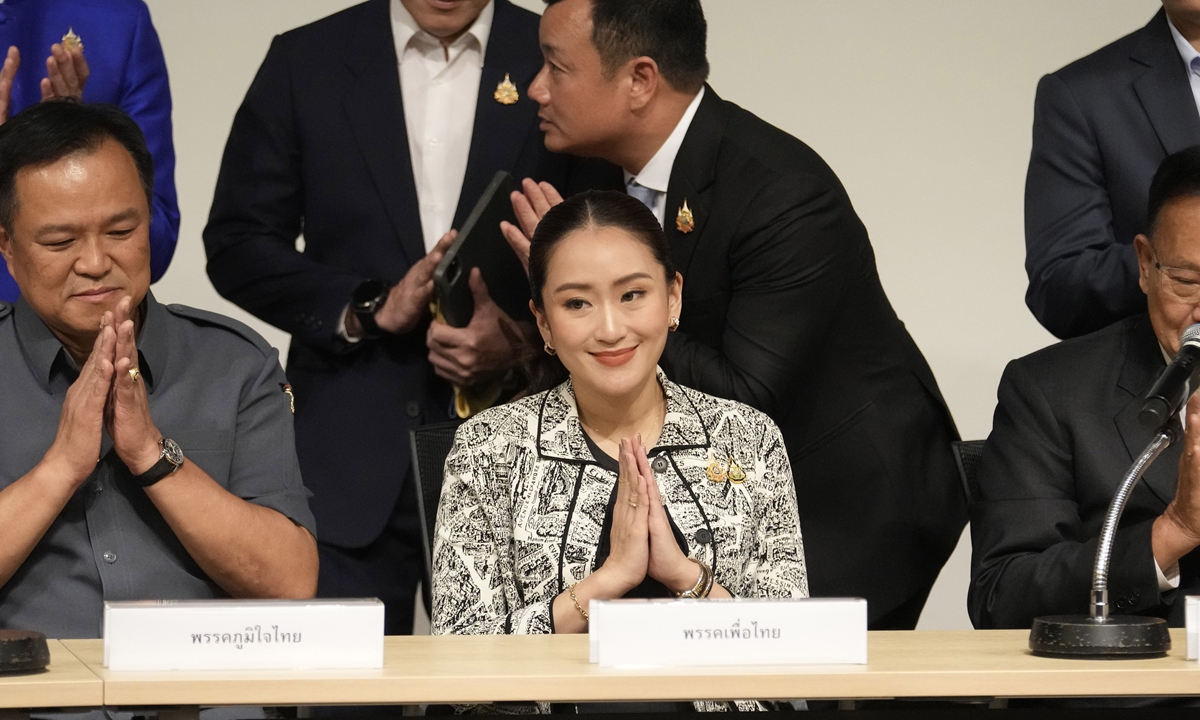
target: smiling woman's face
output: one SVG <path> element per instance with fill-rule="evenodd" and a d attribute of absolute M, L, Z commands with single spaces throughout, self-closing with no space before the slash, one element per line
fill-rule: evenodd
<path fill-rule="evenodd" d="M 543 339 L 554 348 L 576 387 L 601 396 L 622 397 L 638 392 L 654 376 L 655 368 L 662 353 L 671 319 L 680 316 L 682 277 L 668 284 L 663 268 L 648 246 L 623 229 L 611 227 L 585 227 L 564 237 L 551 251 L 542 295 L 543 309 L 536 312 Z"/>

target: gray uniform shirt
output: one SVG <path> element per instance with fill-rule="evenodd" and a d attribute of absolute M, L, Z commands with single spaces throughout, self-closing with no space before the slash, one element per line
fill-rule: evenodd
<path fill-rule="evenodd" d="M 160 305 L 148 294 L 144 321 L 138 339 L 139 367 L 148 392 L 151 415 L 160 433 L 178 443 L 186 456 L 225 489 L 240 498 L 277 511 L 316 534 L 297 460 L 289 395 L 276 350 L 246 326 L 229 318 L 179 305 Z M 93 638 L 101 635 L 103 600 L 226 598 L 226 594 L 202 572 L 112 448 L 111 439 L 105 434 L 96 471 L 83 483 L 15 575 L 0 590 L 0 627 L 39 630 L 54 638 Z M 37 464 L 54 441 L 65 394 L 79 373 L 75 362 L 28 304 L 21 300 L 12 306 L 0 303 L 0 491 L 21 478 Z"/>

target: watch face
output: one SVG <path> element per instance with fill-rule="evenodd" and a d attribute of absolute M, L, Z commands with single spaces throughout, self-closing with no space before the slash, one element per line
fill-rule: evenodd
<path fill-rule="evenodd" d="M 370 280 L 359 285 L 354 292 L 352 296 L 352 303 L 358 309 L 370 311 L 381 301 L 382 297 L 386 295 L 389 286 L 384 282 L 380 280 Z"/>
<path fill-rule="evenodd" d="M 181 466 L 184 462 L 184 456 L 180 447 L 176 442 L 168 438 L 164 438 L 162 443 L 163 451 L 163 456 L 168 462 L 177 467 Z"/>

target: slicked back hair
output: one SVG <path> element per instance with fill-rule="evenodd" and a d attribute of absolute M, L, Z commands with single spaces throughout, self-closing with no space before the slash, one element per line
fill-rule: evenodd
<path fill-rule="evenodd" d="M 664 79 L 678 92 L 698 93 L 709 76 L 709 66 L 706 56 L 706 41 L 707 27 L 700 0 L 591 0 L 593 27 L 592 40 L 599 53 L 605 73 L 611 77 L 622 64 L 633 58 L 647 56 L 655 60 Z M 545 0 L 547 5 L 554 5 L 562 0 Z"/>
<path fill-rule="evenodd" d="M 39 103 L 24 110 L 0 126 L 0 226 L 10 231 L 17 212 L 16 176 L 25 167 L 48 165 L 75 154 L 91 154 L 110 138 L 120 143 L 131 154 L 149 205 L 152 201 L 154 173 L 153 160 L 139 127 L 129 116 L 113 105 L 82 103 L 72 99 L 57 99 Z"/>

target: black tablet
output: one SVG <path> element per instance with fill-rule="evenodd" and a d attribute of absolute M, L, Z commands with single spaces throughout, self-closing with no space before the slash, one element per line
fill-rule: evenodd
<path fill-rule="evenodd" d="M 508 172 L 498 171 L 476 204 L 434 273 L 435 290 L 443 317 L 450 326 L 462 327 L 468 324 L 474 312 L 473 296 L 469 284 L 470 270 L 476 267 L 480 269 L 492 300 L 513 319 L 527 319 L 529 315 L 528 304 L 531 296 L 526 271 L 501 232 L 500 225 L 502 220 L 518 225 L 510 198 L 511 193 L 520 188 Z"/>

